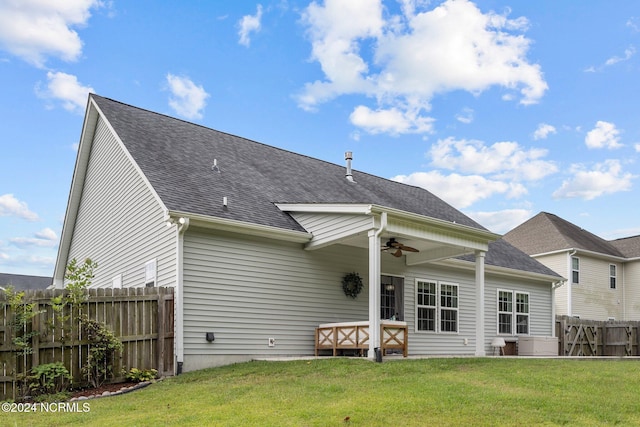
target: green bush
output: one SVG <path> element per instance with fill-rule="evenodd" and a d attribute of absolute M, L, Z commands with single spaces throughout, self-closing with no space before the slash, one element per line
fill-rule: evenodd
<path fill-rule="evenodd" d="M 149 381 L 155 379 L 157 375 L 157 370 L 155 369 L 141 370 L 136 368 L 132 368 L 126 376 L 127 379 L 134 382 L 138 382 Z"/>
<path fill-rule="evenodd" d="M 29 387 L 35 395 L 52 394 L 60 393 L 66 390 L 70 383 L 71 377 L 65 366 L 59 362 L 43 364 L 34 367 L 30 370 L 32 375 L 29 378 Z"/>

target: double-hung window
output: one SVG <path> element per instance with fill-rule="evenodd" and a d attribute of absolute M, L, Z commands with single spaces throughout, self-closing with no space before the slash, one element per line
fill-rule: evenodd
<path fill-rule="evenodd" d="M 497 326 L 498 334 L 512 335 L 516 334 L 521 335 L 529 335 L 529 316 L 530 310 L 528 293 L 522 293 L 509 290 L 498 290 L 497 313 Z"/>
<path fill-rule="evenodd" d="M 579 258 L 575 257 L 571 257 L 572 269 L 572 283 L 575 284 L 579 284 L 580 282 L 579 277 L 580 279 L 580 262 Z"/>
<path fill-rule="evenodd" d="M 609 278 L 610 284 L 610 289 L 616 289 L 616 276 L 617 278 L 616 269 L 616 265 L 614 264 L 610 264 L 609 268 L 610 270 L 609 274 L 610 276 L 610 280 Z"/>
<path fill-rule="evenodd" d="M 418 280 L 416 288 L 417 296 L 417 323 L 417 331 L 446 332 L 458 332 L 458 284 L 433 281 L 426 281 Z"/>

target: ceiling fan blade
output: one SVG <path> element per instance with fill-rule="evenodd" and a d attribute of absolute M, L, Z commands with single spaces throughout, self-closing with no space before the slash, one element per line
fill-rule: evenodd
<path fill-rule="evenodd" d="M 400 257 L 402 256 L 402 252 L 401 249 L 397 249 L 394 253 L 391 254 L 395 257 Z"/>
<path fill-rule="evenodd" d="M 410 252 L 419 252 L 419 250 L 415 248 L 407 246 L 402 245 L 401 248 L 402 250 Z"/>

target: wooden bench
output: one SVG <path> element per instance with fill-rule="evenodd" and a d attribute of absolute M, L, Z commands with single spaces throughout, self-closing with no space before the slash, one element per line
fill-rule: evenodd
<path fill-rule="evenodd" d="M 369 349 L 369 321 L 362 321 L 360 322 L 348 322 L 321 324 L 315 329 L 315 355 L 318 356 L 321 350 L 331 350 L 333 356 L 337 356 L 339 351 L 344 350 L 352 350 L 362 355 Z M 401 350 L 404 357 L 407 357 L 407 348 L 408 330 L 406 322 L 397 321 L 383 320 L 380 327 L 381 328 L 380 335 L 382 355 L 386 355 L 388 350 Z"/>

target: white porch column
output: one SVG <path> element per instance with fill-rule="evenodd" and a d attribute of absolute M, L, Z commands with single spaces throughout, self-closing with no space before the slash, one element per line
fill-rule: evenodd
<path fill-rule="evenodd" d="M 475 270 L 476 292 L 476 345 L 475 356 L 485 356 L 485 295 L 485 251 L 475 251 Z"/>
<path fill-rule="evenodd" d="M 374 230 L 370 230 L 368 234 L 369 242 L 369 331 L 369 344 L 368 359 L 375 359 L 375 348 L 380 347 L 380 268 L 380 260 L 381 248 L 379 234 Z"/>

